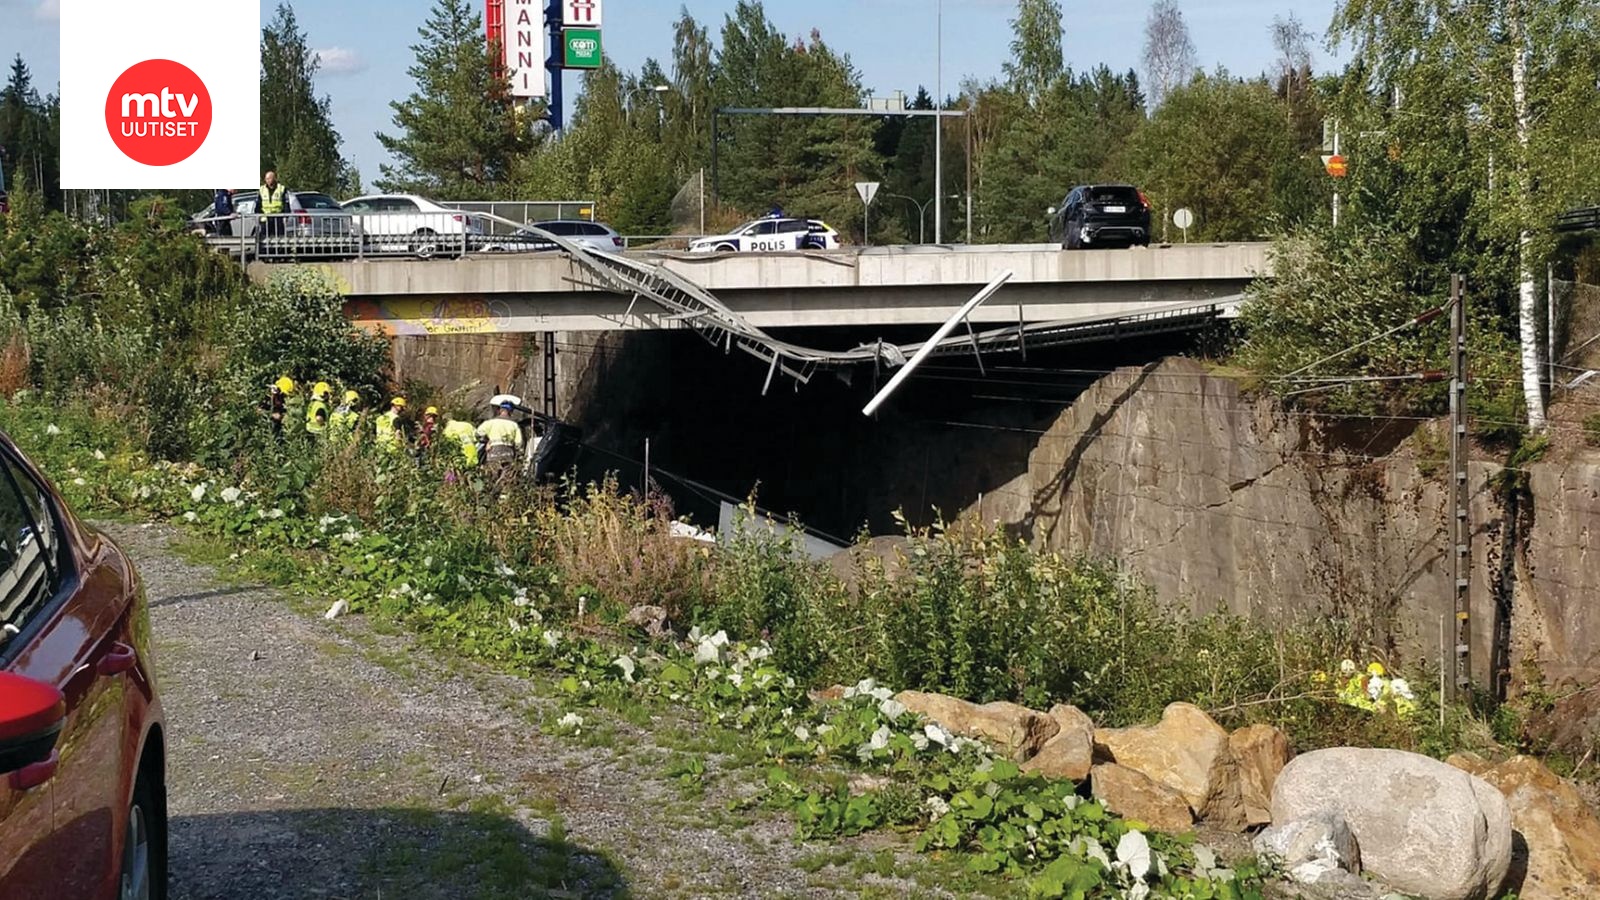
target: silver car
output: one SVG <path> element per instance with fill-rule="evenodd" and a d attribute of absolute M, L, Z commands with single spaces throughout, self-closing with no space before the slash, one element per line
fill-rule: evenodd
<path fill-rule="evenodd" d="M 315 192 L 286 192 L 287 213 L 267 223 L 266 236 L 302 239 L 324 238 L 333 239 L 352 239 L 361 233 L 353 217 L 328 195 Z M 201 230 L 214 235 L 254 238 L 263 228 L 263 217 L 259 211 L 259 191 L 254 189 L 236 191 L 233 196 L 234 214 L 228 218 L 216 218 L 214 204 L 194 215 L 191 221 Z"/>
<path fill-rule="evenodd" d="M 532 223 L 532 227 L 570 240 L 589 249 L 615 253 L 625 249 L 625 241 L 616 231 L 606 224 L 584 220 L 551 220 Z M 527 235 L 527 231 L 519 231 L 518 235 Z"/>

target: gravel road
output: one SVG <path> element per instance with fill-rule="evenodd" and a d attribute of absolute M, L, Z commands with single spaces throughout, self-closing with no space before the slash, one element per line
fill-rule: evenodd
<path fill-rule="evenodd" d="M 889 872 L 864 877 L 845 868 L 854 849 L 827 848 L 839 859 L 819 866 L 817 848 L 796 845 L 791 822 L 771 815 L 731 816 L 717 790 L 689 799 L 663 772 L 671 751 L 656 744 L 653 733 L 620 725 L 610 746 L 541 735 L 538 722 L 550 720 L 549 687 L 438 656 L 404 635 L 385 633 L 360 616 L 325 621 L 319 604 L 265 588 L 236 584 L 172 551 L 181 534 L 166 525 L 104 525 L 133 558 L 145 581 L 152 610 L 158 678 L 168 722 L 172 895 L 175 900 L 222 898 L 826 897 L 846 895 L 906 896 L 922 890 Z"/>

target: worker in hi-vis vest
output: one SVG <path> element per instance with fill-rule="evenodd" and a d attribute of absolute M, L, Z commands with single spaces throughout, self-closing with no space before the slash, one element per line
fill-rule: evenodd
<path fill-rule="evenodd" d="M 486 465 L 499 469 L 514 465 L 520 455 L 524 442 L 521 426 L 512 417 L 515 406 L 509 401 L 501 401 L 494 416 L 478 425 L 476 434 L 485 447 L 483 458 Z"/>
<path fill-rule="evenodd" d="M 266 171 L 259 189 L 259 211 L 263 219 L 263 232 L 269 236 L 280 236 L 284 235 L 285 215 L 288 211 L 288 193 L 285 187 L 279 183 L 275 171 Z"/>
<path fill-rule="evenodd" d="M 393 397 L 390 409 L 377 417 L 375 427 L 375 444 L 388 453 L 399 453 L 405 443 L 404 426 L 400 418 L 407 404 L 405 397 Z"/>

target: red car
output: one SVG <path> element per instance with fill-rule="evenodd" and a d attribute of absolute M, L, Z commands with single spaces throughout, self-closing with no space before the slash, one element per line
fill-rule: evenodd
<path fill-rule="evenodd" d="M 78 522 L 46 479 L 0 434 L 0 899 L 95 900 L 163 900 L 167 892 L 164 728 L 151 666 L 149 616 L 139 580 L 129 560 L 110 540 Z"/>

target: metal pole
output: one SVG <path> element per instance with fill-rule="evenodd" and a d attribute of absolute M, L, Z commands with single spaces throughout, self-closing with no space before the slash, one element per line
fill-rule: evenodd
<path fill-rule="evenodd" d="M 646 437 L 644 444 L 643 481 L 641 491 L 641 495 L 648 500 L 649 495 L 650 473 L 650 438 Z"/>
<path fill-rule="evenodd" d="M 871 399 L 861 412 L 870 417 L 928 356 L 932 354 L 939 344 L 980 305 L 996 293 L 1015 274 L 1010 270 L 1005 270 L 975 295 L 936 331 L 934 335 L 922 345 L 912 359 L 893 376 L 888 384 Z"/>
<path fill-rule="evenodd" d="M 969 101 L 965 122 L 966 128 L 965 140 L 966 160 L 965 164 L 966 172 L 966 195 L 965 199 L 966 215 L 966 229 L 964 240 L 969 245 L 975 243 L 973 236 L 973 206 L 974 202 L 972 177 L 973 167 L 972 121 L 973 109 Z"/>
<path fill-rule="evenodd" d="M 1471 534 L 1470 530 L 1466 411 L 1466 388 L 1467 380 L 1465 294 L 1462 275 L 1453 275 L 1451 279 L 1451 337 L 1452 377 L 1450 394 L 1452 507 L 1449 526 L 1452 596 L 1455 635 L 1450 692 L 1452 699 L 1460 697 L 1471 682 L 1471 633 L 1470 610 Z"/>
<path fill-rule="evenodd" d="M 713 203 L 718 202 L 718 193 L 717 188 L 718 184 L 719 142 L 719 108 L 714 108 L 711 115 L 710 153 L 711 157 L 711 199 Z M 704 228 L 702 223 L 702 234 L 704 234 Z"/>
<path fill-rule="evenodd" d="M 938 0 L 936 18 L 936 88 L 934 125 L 935 129 L 935 232 L 935 244 L 942 244 L 942 196 L 943 192 L 942 147 L 942 127 L 944 98 L 942 84 L 942 0 Z"/>
<path fill-rule="evenodd" d="M 563 91 L 563 71 L 564 55 L 562 25 L 563 15 L 561 0 L 549 0 L 545 13 L 550 42 L 550 49 L 546 66 L 550 76 L 549 102 L 547 106 L 548 116 L 553 132 L 558 133 L 564 128 Z"/>
<path fill-rule="evenodd" d="M 556 396 L 557 384 L 556 363 L 555 332 L 543 332 L 543 339 L 544 413 L 554 419 L 557 411 Z"/>
<path fill-rule="evenodd" d="M 1337 229 L 1340 219 L 1340 193 L 1337 187 L 1338 182 L 1335 180 L 1336 187 L 1332 199 L 1332 225 Z M 1333 144 L 1333 156 L 1340 156 L 1340 135 L 1339 126 L 1336 121 L 1334 129 Z"/>

